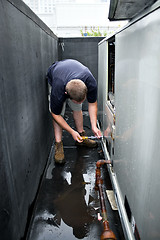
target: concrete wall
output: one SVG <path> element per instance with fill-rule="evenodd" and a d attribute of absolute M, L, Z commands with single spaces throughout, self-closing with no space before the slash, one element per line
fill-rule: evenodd
<path fill-rule="evenodd" d="M 47 88 L 45 76 L 48 66 L 54 61 L 58 59 L 57 38 L 23 2 L 19 0 L 1 0 L 0 3 L 0 88 L 0 184 L 1 188 L 0 193 L 0 238 L 4 240 L 16 240 L 20 239 L 24 236 L 27 218 L 33 204 L 41 177 L 45 167 L 51 147 L 53 135 L 50 115 L 48 111 L 47 92 Z"/>

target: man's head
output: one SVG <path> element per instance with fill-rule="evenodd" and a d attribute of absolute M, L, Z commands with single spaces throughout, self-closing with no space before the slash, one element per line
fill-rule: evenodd
<path fill-rule="evenodd" d="M 66 91 L 70 98 L 75 101 L 79 103 L 84 101 L 86 97 L 87 92 L 87 88 L 83 81 L 82 81 L 78 79 L 74 79 L 70 81 L 69 81 L 66 86 Z"/>

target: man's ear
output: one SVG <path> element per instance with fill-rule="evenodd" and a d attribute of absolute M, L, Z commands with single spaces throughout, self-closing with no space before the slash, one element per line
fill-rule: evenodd
<path fill-rule="evenodd" d="M 70 96 L 65 90 L 66 97 L 69 98 L 70 98 Z"/>

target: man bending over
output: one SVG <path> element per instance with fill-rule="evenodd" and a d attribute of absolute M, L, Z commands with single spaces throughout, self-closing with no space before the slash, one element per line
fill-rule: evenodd
<path fill-rule="evenodd" d="M 88 108 L 91 125 L 92 130 L 95 136 L 100 137 L 102 132 L 97 128 L 97 83 L 95 79 L 89 69 L 76 60 L 66 59 L 67 60 L 58 61 L 53 64 L 49 67 L 47 75 L 48 79 L 48 82 L 51 87 L 50 102 L 50 106 L 51 112 L 53 119 L 53 123 L 55 138 L 55 154 L 54 158 L 56 163 L 64 163 L 64 155 L 62 139 L 62 129 L 68 131 L 72 136 L 78 146 L 94 147 L 98 144 L 95 141 L 87 139 L 82 141 L 82 136 L 85 136 L 85 132 L 83 128 L 83 123 L 82 104 L 87 97 L 88 104 Z M 63 118 L 65 111 L 66 101 L 72 110 L 76 128 L 77 131 L 71 128 Z"/>

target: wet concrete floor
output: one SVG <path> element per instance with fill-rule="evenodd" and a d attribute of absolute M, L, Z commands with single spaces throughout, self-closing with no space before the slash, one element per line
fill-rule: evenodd
<path fill-rule="evenodd" d="M 98 144 L 98 148 L 92 149 L 88 149 L 84 147 L 76 147 L 72 138 L 66 131 L 64 134 L 64 148 L 66 163 L 62 166 L 55 166 L 53 159 L 54 150 L 53 150 L 44 176 L 42 182 L 33 216 L 33 219 L 29 231 L 27 240 L 63 240 L 86 239 L 99 240 L 103 229 L 102 221 L 98 221 L 98 215 L 100 212 L 100 206 L 99 195 L 95 188 L 95 176 L 96 162 L 100 159 L 102 159 L 101 143 Z M 106 204 L 110 228 L 113 230 L 118 240 L 124 239 L 118 212 L 112 210 L 106 197 Z M 111 189 L 111 185 L 108 174 L 107 169 L 103 168 L 104 190 Z M 92 133 L 88 126 L 89 124 L 87 115 L 84 115 L 84 123 L 86 123 L 86 131 L 90 136 Z M 70 125 L 73 124 L 68 113 L 65 120 L 70 121 Z"/>

